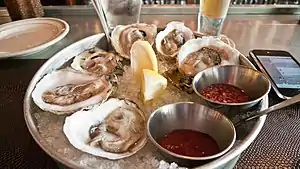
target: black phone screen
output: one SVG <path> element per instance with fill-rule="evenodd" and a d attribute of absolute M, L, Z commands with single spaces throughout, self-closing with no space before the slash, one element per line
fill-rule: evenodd
<path fill-rule="evenodd" d="M 292 58 L 287 56 L 274 56 L 257 55 L 257 57 L 272 79 L 278 88 L 287 89 L 300 89 L 300 67 L 298 63 Z"/>

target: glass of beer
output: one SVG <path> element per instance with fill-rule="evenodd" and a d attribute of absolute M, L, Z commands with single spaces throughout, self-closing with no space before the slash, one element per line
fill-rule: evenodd
<path fill-rule="evenodd" d="M 206 35 L 219 37 L 220 34 L 222 29 L 223 23 L 226 17 L 227 13 L 231 0 L 200 0 L 200 4 L 198 18 L 198 32 L 202 33 Z"/>
<path fill-rule="evenodd" d="M 118 25 L 124 25 L 138 23 L 140 18 L 140 14 L 141 8 L 143 1 L 141 0 L 101 0 L 102 7 L 107 21 L 108 26 L 112 29 Z"/>

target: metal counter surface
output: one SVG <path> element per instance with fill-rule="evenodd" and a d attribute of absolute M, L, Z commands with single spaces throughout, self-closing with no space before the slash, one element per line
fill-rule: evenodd
<path fill-rule="evenodd" d="M 229 14 L 224 24 L 222 32 L 234 41 L 238 50 L 247 56 L 251 49 L 270 49 L 285 50 L 291 53 L 300 62 L 300 15 L 231 15 Z M 69 15 L 57 12 L 49 13 L 45 16 L 52 17 L 56 17 L 64 20 L 68 22 L 70 26 L 70 32 L 63 40 L 39 53 L 24 58 L 49 58 L 58 51 L 71 44 L 85 37 L 102 32 L 101 24 L 96 15 L 86 15 L 82 14 L 74 15 Z M 182 21 L 193 30 L 197 30 L 197 17 L 196 13 L 192 15 L 180 15 L 170 14 L 166 15 L 158 14 L 160 15 L 150 14 L 152 15 L 144 14 L 141 15 L 141 22 L 149 23 L 153 23 L 163 28 L 169 21 Z M 0 17 L 0 24 L 11 21 L 8 16 Z"/>

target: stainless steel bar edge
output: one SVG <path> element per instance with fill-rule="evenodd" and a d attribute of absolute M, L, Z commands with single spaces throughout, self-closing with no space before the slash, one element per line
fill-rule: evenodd
<path fill-rule="evenodd" d="M 281 14 L 285 14 L 300 15 L 300 5 L 282 5 L 276 4 L 278 5 L 235 5 L 230 7 L 228 13 L 230 15 L 260 15 Z M 198 13 L 198 5 L 143 5 L 141 12 L 142 15 L 194 15 Z M 44 6 L 46 16 L 52 16 L 56 15 L 65 16 L 80 15 L 84 16 L 97 15 L 92 6 L 84 5 L 79 5 L 77 6 Z M 9 15 L 5 7 L 1 7 L 0 10 L 0 17 L 5 17 Z"/>

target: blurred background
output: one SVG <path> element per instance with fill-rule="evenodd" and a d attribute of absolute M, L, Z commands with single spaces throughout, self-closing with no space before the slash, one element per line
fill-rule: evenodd
<path fill-rule="evenodd" d="M 232 4 L 298 4 L 299 2 L 299 0 L 232 0 Z M 199 4 L 199 1 L 201 0 L 143 0 L 144 2 L 144 4 Z"/>
<path fill-rule="evenodd" d="M 234 5 L 249 4 L 279 4 L 298 5 L 300 1 L 300 0 L 232 0 L 232 4 Z M 90 0 L 41 0 L 42 4 L 46 6 L 53 5 L 86 5 L 90 4 Z M 143 0 L 144 4 L 199 4 L 199 1 L 201 0 Z M 0 6 L 5 6 L 4 0 L 0 0 Z"/>

